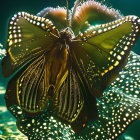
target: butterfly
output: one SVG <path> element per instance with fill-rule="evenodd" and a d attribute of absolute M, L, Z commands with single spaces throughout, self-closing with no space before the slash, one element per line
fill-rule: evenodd
<path fill-rule="evenodd" d="M 108 8 L 95 1 L 91 1 L 81 2 L 77 0 L 70 16 L 68 9 L 60 8 L 46 8 L 36 15 L 34 15 L 24 12 L 20 12 L 12 17 L 9 23 L 8 39 L 6 56 L 2 59 L 2 71 L 4 76 L 7 77 L 12 76 L 12 77 L 8 84 L 6 94 L 5 96 L 6 104 L 8 108 L 14 105 L 20 106 L 26 114 L 30 116 L 35 116 L 42 113 L 46 109 L 56 113 L 54 115 L 64 122 L 70 124 L 75 133 L 79 133 L 87 124 L 90 121 L 98 118 L 98 112 L 95 99 L 103 96 L 103 92 L 109 84 L 110 84 L 115 80 L 119 73 L 126 64 L 130 53 L 140 33 L 140 19 L 136 16 L 129 16 L 123 17 L 116 11 Z M 103 24 L 96 24 L 102 20 Z"/>

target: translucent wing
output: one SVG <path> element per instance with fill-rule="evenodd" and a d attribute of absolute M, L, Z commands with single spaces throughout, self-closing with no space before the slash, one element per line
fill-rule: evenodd
<path fill-rule="evenodd" d="M 56 40 L 57 40 L 58 34 L 58 33 L 52 22 L 47 19 L 35 16 L 29 14 L 24 12 L 20 12 L 12 18 L 9 24 L 9 36 L 7 50 L 7 54 L 3 60 L 2 63 L 3 67 L 3 73 L 5 76 L 9 76 L 14 72 L 20 67 L 33 58 L 38 56 L 44 52 L 47 52 L 51 50 L 51 48 Z"/>
<path fill-rule="evenodd" d="M 103 24 L 99 26 L 93 27 L 91 27 L 87 30 L 79 35 L 72 44 L 73 45 L 72 50 L 72 52 L 73 58 L 77 65 L 76 64 L 76 69 L 79 69 L 79 72 L 82 77 L 90 90 L 90 91 L 95 97 L 99 97 L 102 96 L 102 93 L 106 86 L 112 82 L 116 77 L 121 69 L 123 68 L 127 61 L 130 50 L 131 50 L 135 43 L 139 34 L 139 20 L 137 17 L 133 16 L 128 16 L 118 20 L 117 20 L 108 24 Z"/>

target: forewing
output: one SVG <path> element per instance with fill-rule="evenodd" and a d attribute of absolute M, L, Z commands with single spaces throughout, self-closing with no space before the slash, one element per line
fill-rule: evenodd
<path fill-rule="evenodd" d="M 99 26 L 93 27 L 91 27 L 87 30 L 79 35 L 73 42 L 72 46 L 72 51 L 74 62 L 76 62 L 77 66 L 76 68 L 80 71 L 91 92 L 95 97 L 99 97 L 102 96 L 102 92 L 106 87 L 109 84 L 115 79 L 119 72 L 124 66 L 127 62 L 128 56 L 138 37 L 139 33 L 140 25 L 139 23 L 140 19 L 139 19 L 135 16 L 128 16 L 121 19 L 107 24 L 103 24 Z"/>
<path fill-rule="evenodd" d="M 52 23 L 52 22 L 47 19 L 40 17 L 35 16 L 24 12 L 19 12 L 18 14 L 11 18 L 9 25 L 9 37 L 7 47 L 7 53 L 2 62 L 2 67 L 4 76 L 8 77 L 9 76 L 13 73 L 19 68 L 34 57 L 38 56 L 44 52 L 46 52 L 50 51 L 53 45 L 57 39 L 58 37 L 58 33 L 55 27 Z"/>

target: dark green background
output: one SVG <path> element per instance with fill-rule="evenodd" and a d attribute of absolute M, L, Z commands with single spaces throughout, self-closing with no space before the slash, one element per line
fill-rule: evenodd
<path fill-rule="evenodd" d="M 66 4 L 65 0 L 0 0 L 0 43 L 2 43 L 5 47 L 6 45 L 8 24 L 8 22 L 11 16 L 20 11 L 25 11 L 34 14 L 38 13 L 41 10 L 46 7 L 50 7 L 62 6 L 62 7 L 66 5 Z M 119 10 L 120 10 L 123 15 L 136 15 L 140 17 L 140 0 L 107 0 L 107 5 Z M 140 120 L 137 120 L 136 122 L 131 125 L 128 129 L 119 139 L 120 140 L 139 140 L 140 138 Z M 135 52 L 140 55 L 140 38 L 133 50 Z M 69 0 L 69 7 L 71 8 L 73 6 L 74 0 Z M 126 137 L 129 136 L 135 139 L 130 139 Z"/>

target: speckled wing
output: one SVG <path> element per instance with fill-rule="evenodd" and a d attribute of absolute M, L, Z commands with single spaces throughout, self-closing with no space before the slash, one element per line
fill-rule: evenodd
<path fill-rule="evenodd" d="M 49 52 L 51 49 L 51 48 L 57 39 L 58 34 L 57 30 L 50 20 L 40 17 L 36 16 L 23 12 L 19 12 L 18 14 L 11 18 L 9 25 L 9 37 L 7 47 L 7 53 L 3 60 L 2 61 L 2 70 L 5 77 L 7 77 L 14 73 L 16 70 L 22 66 L 27 62 L 35 57 L 39 56 L 40 55 L 45 52 Z"/>
<path fill-rule="evenodd" d="M 73 45 L 72 49 L 73 61 L 76 62 L 76 69 L 79 69 L 79 74 L 84 80 L 90 90 L 90 92 L 94 97 L 98 97 L 102 96 L 103 91 L 107 86 L 109 84 L 116 78 L 120 70 L 123 68 L 127 61 L 129 54 L 137 39 L 139 34 L 140 24 L 140 19 L 137 18 L 139 17 L 133 16 L 128 16 L 121 19 L 112 22 L 107 24 L 102 24 L 98 26 L 94 27 L 91 27 L 84 32 L 77 36 L 75 40 L 72 45 Z"/>
<path fill-rule="evenodd" d="M 9 110 L 14 116 L 17 120 L 17 125 L 19 130 L 23 133 L 30 139 L 34 138 L 39 139 L 43 139 L 41 138 L 48 139 L 51 135 L 51 138 L 78 140 L 96 139 L 101 140 L 107 139 L 116 140 L 121 134 L 123 139 L 123 134 L 127 128 L 127 132 L 131 132 L 131 128 L 135 126 L 136 127 L 140 120 L 138 120 L 128 128 L 130 124 L 140 117 L 140 93 L 139 89 L 140 85 L 140 56 L 135 54 L 132 51 L 129 57 L 128 62 L 124 69 L 120 72 L 118 77 L 104 92 L 104 96 L 95 100 L 97 100 L 98 115 L 98 119 L 89 122 L 88 126 L 78 135 L 74 133 L 70 126 L 66 124 L 61 122 L 56 116 L 47 110 L 44 111 L 42 115 L 34 116 L 30 117 L 25 114 L 22 109 L 17 106 L 12 106 Z M 14 131 L 16 129 L 12 129 L 13 131 L 12 133 L 15 134 L 15 140 L 17 137 L 17 132 Z M 93 112 L 93 108 L 91 108 L 91 112 Z"/>

